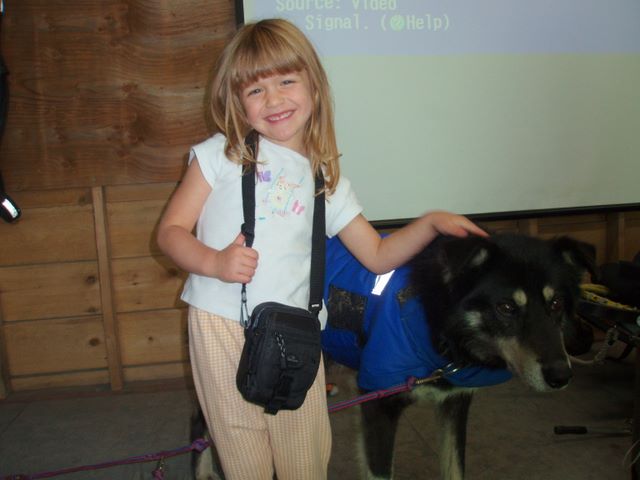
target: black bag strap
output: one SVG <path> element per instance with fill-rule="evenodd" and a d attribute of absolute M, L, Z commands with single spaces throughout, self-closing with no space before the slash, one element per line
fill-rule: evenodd
<path fill-rule="evenodd" d="M 320 171 L 315 179 L 315 195 L 313 217 L 312 242 L 310 280 L 310 294 L 308 310 L 317 317 L 322 307 L 322 301 L 324 285 L 325 253 L 325 208 L 324 177 Z M 242 179 L 243 208 L 244 222 L 241 227 L 241 232 L 245 237 L 245 246 L 252 247 L 255 236 L 255 163 L 250 163 L 244 167 Z M 246 328 L 250 317 L 247 306 L 246 291 L 246 284 L 242 284 L 241 294 L 242 305 L 240 322 Z M 245 143 L 251 152 L 254 159 L 257 159 L 257 152 L 258 136 L 253 132 L 246 138 Z"/>
<path fill-rule="evenodd" d="M 243 214 L 244 222 L 241 226 L 241 233 L 245 236 L 245 246 L 252 247 L 255 236 L 255 163 L 247 162 L 243 165 L 242 187 L 243 209 Z M 254 160 L 257 161 L 258 151 L 258 141 L 259 137 L 256 131 L 254 130 L 249 133 L 245 139 L 245 145 L 249 150 Z"/>

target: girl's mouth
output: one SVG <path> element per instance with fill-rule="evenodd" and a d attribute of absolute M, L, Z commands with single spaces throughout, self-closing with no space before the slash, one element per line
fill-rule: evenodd
<path fill-rule="evenodd" d="M 288 110 L 290 111 L 283 112 L 273 115 L 267 117 L 267 121 L 272 122 L 277 122 L 285 119 L 289 117 L 293 114 L 293 110 Z"/>

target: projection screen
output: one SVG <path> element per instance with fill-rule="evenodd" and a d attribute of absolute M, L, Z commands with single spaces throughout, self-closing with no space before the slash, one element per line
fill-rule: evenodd
<path fill-rule="evenodd" d="M 317 47 L 330 79 L 335 102 L 336 125 L 343 174 L 351 180 L 370 220 L 392 220 L 412 218 L 430 209 L 445 209 L 466 214 L 495 214 L 612 208 L 638 205 L 640 197 L 640 5 L 637 0 L 423 0 L 242 0 L 237 6 L 246 21 L 272 17 L 286 18 L 297 24 Z"/>

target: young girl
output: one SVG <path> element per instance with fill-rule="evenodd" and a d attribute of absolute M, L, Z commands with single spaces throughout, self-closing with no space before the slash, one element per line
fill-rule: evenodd
<path fill-rule="evenodd" d="M 325 178 L 327 236 L 337 236 L 362 264 L 375 273 L 385 273 L 403 264 L 439 234 L 462 236 L 485 233 L 466 218 L 446 212 L 431 212 L 383 239 L 367 221 L 347 179 L 340 175 L 329 86 L 326 75 L 310 42 L 295 26 L 285 20 L 265 20 L 242 27 L 222 53 L 212 86 L 212 114 L 219 133 L 193 148 L 185 176 L 172 198 L 160 223 L 157 242 L 165 253 L 190 274 L 181 297 L 188 303 L 191 364 L 197 393 L 227 479 L 272 479 L 274 470 L 279 480 L 325 479 L 332 442 L 325 393 L 325 379 L 322 365 L 303 405 L 295 411 L 284 410 L 275 415 L 264 414 L 262 407 L 244 401 L 236 387 L 235 377 L 245 337 L 240 323 L 241 283 L 247 283 L 248 309 L 266 300 L 307 308 L 309 299 L 309 273 L 315 172 L 323 171 Z M 245 246 L 240 227 L 243 222 L 241 187 L 242 164 L 254 161 L 257 170 L 255 242 L 252 249 Z M 253 130 L 259 133 L 257 158 L 253 158 L 243 139 Z"/>

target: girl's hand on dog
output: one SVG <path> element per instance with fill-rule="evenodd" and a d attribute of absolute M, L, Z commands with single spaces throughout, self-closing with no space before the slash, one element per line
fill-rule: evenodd
<path fill-rule="evenodd" d="M 425 215 L 429 221 L 432 227 L 438 234 L 445 235 L 449 235 L 459 237 L 465 237 L 471 234 L 484 237 L 488 237 L 489 235 L 466 217 L 446 211 L 434 211 Z"/>
<path fill-rule="evenodd" d="M 232 283 L 250 283 L 255 273 L 258 263 L 258 252 L 251 248 L 245 246 L 245 238 L 240 232 L 233 242 L 225 248 L 217 252 L 215 259 L 215 266 L 216 270 L 215 277 L 225 282 Z"/>

